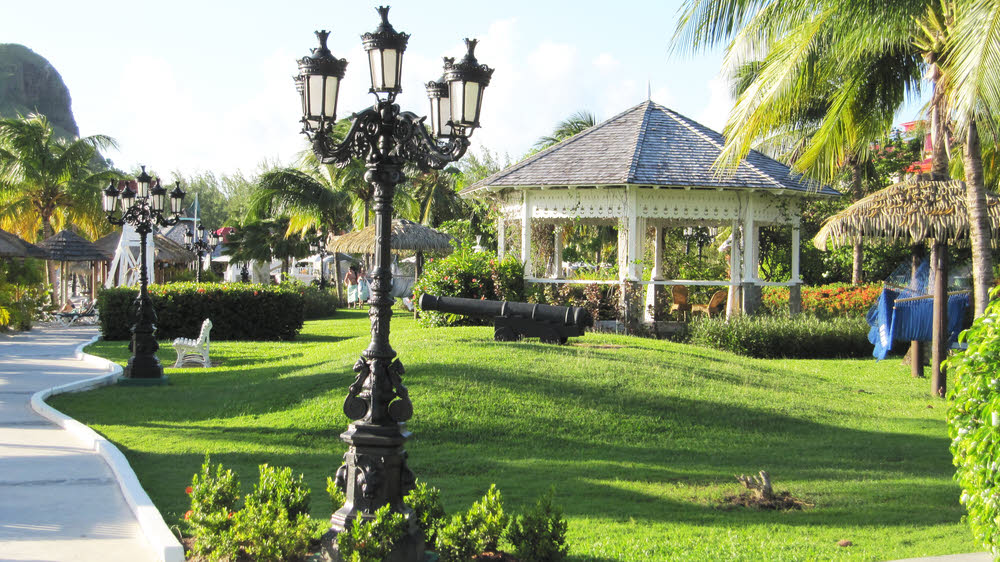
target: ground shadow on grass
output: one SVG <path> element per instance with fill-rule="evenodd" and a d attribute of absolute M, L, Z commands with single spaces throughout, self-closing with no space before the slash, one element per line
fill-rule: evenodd
<path fill-rule="evenodd" d="M 335 343 L 350 339 L 359 339 L 359 336 L 339 336 L 311 333 L 301 334 L 294 341 L 305 343 Z"/>

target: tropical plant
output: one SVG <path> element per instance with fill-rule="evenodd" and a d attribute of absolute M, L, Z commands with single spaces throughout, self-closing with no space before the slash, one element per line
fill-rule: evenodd
<path fill-rule="evenodd" d="M 555 127 L 550 135 L 546 135 L 538 139 L 533 147 L 536 149 L 542 149 L 547 148 L 573 136 L 595 125 L 596 121 L 595 115 L 585 110 L 581 110 L 573 114 L 569 117 L 559 122 Z"/>
<path fill-rule="evenodd" d="M 120 177 L 119 172 L 105 168 L 97 150 L 117 147 L 112 137 L 97 135 L 71 140 L 55 135 L 51 123 L 41 114 L 11 119 L 0 119 L 0 228 L 13 232 L 29 241 L 36 241 L 39 237 L 48 238 L 71 222 L 93 239 L 111 230 L 101 207 L 101 190 L 108 181 Z M 51 261 L 48 265 L 48 283 L 55 287 L 55 267 Z"/>
<path fill-rule="evenodd" d="M 72 222 L 93 239 L 110 229 L 101 208 L 100 191 L 109 180 L 118 178 L 120 174 L 95 164 L 99 159 L 98 149 L 116 148 L 116 141 L 102 134 L 71 140 L 54 135 L 52 126 L 43 115 L 31 115 L 13 119 L 0 119 L 0 228 L 11 231 L 29 241 L 36 241 L 40 235 L 46 239 Z"/>
<path fill-rule="evenodd" d="M 919 90 L 921 73 L 929 77 L 933 91 L 930 107 L 934 143 L 932 177 L 947 180 L 948 99 L 957 97 L 961 114 L 968 118 L 983 116 L 982 108 L 997 108 L 998 89 L 989 90 L 1000 72 L 1000 65 L 987 64 L 997 55 L 985 53 L 995 44 L 997 29 L 989 27 L 999 19 L 995 0 L 897 0 L 893 2 L 869 2 L 858 0 L 822 0 L 791 3 L 771 1 L 686 0 L 675 37 L 675 44 L 699 48 L 728 42 L 726 64 L 733 67 L 750 60 L 763 60 L 759 75 L 737 101 L 726 126 L 727 142 L 718 163 L 729 167 L 740 161 L 757 139 L 793 114 L 804 94 L 828 91 L 830 101 L 821 123 L 793 167 L 831 178 L 837 167 L 867 150 L 874 135 L 888 130 L 886 124 L 907 93 Z M 982 241 L 986 239 L 982 182 L 976 174 L 982 158 L 974 126 L 968 129 L 969 206 L 972 217 L 974 275 L 977 288 L 976 311 L 982 310 L 986 299 L 979 298 L 991 281 L 990 255 Z M 956 21 L 962 23 L 981 43 L 971 44 L 955 32 Z M 950 76 L 963 76 L 963 89 L 956 88 Z"/>

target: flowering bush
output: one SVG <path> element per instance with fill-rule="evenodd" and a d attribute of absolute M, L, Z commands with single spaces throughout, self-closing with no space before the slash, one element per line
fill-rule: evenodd
<path fill-rule="evenodd" d="M 882 288 L 881 284 L 852 285 L 844 282 L 813 287 L 803 286 L 801 290 L 802 302 L 802 312 L 822 318 L 843 317 L 863 317 L 877 300 Z M 767 312 L 774 314 L 785 314 L 788 310 L 789 289 L 785 287 L 765 287 L 762 292 L 762 308 Z"/>
<path fill-rule="evenodd" d="M 458 248 L 452 254 L 440 259 L 428 261 L 423 274 L 414 286 L 413 290 L 415 302 L 423 294 L 442 296 L 494 300 L 522 301 L 524 292 L 523 265 L 514 256 L 508 256 L 502 260 L 491 254 L 483 252 L 478 253 L 466 248 Z M 453 325 L 482 323 L 483 320 L 456 315 L 425 311 L 421 315 L 421 322 L 427 325 Z"/>
<path fill-rule="evenodd" d="M 288 340 L 295 337 L 303 325 L 306 285 L 271 285 L 232 283 L 218 284 L 173 283 L 148 287 L 157 318 L 157 339 L 170 339 L 178 337 L 197 337 L 204 319 L 209 318 L 213 324 L 211 338 L 223 340 Z M 102 336 L 107 340 L 121 340 L 130 338 L 130 328 L 134 322 L 134 303 L 138 290 L 130 287 L 102 289 L 98 294 L 98 307 Z"/>
<path fill-rule="evenodd" d="M 968 343 L 968 348 L 946 360 L 945 367 L 954 377 L 954 384 L 948 396 L 951 405 L 947 416 L 953 461 L 957 469 L 955 477 L 962 489 L 961 503 L 965 505 L 968 521 L 975 537 L 991 550 L 996 557 L 1000 552 L 1000 527 L 996 524 L 1000 517 L 1000 497 L 997 493 L 997 484 L 1000 477 L 1000 379 L 1000 302 L 997 298 L 1000 288 L 991 290 L 991 300 L 984 314 L 975 320 L 972 327 L 960 334 L 959 340 Z"/>

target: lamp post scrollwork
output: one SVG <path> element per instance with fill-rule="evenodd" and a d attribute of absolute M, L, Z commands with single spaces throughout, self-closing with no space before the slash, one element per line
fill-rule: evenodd
<path fill-rule="evenodd" d="M 159 347 L 155 337 L 157 317 L 148 292 L 147 251 L 147 237 L 156 225 L 165 226 L 176 224 L 179 220 L 185 194 L 178 182 L 169 195 L 169 206 L 170 219 L 164 216 L 167 191 L 159 182 L 147 174 L 144 165 L 140 174 L 132 181 L 112 181 L 103 192 L 103 207 L 109 222 L 117 226 L 132 225 L 140 237 L 139 273 L 140 289 L 134 304 L 134 324 L 131 329 L 132 337 L 129 347 L 132 353 L 123 374 L 123 381 L 139 384 L 162 384 L 166 382 L 161 365 L 155 354 Z"/>
<path fill-rule="evenodd" d="M 474 54 L 476 41 L 466 39 L 467 53 L 459 62 L 446 57 L 442 79 L 427 84 L 432 116 L 429 133 L 424 117 L 402 111 L 394 101 L 400 89 L 401 59 L 410 35 L 396 31 L 388 21 L 388 7 L 377 8 L 382 20 L 376 31 L 361 36 L 368 58 L 372 92 L 377 100 L 373 106 L 351 116 L 352 124 L 344 140 L 338 143 L 331 133 L 336 120 L 336 97 L 348 62 L 334 57 L 326 45 L 329 32 L 317 31 L 320 46 L 298 62 L 300 71 L 294 82 L 302 98 L 303 129 L 321 163 L 344 167 L 354 158 L 363 159 L 367 168 L 364 179 L 372 185 L 376 235 L 375 262 L 370 300 L 371 342 L 354 366 L 356 377 L 342 408 L 352 422 L 340 438 L 350 446 L 336 480 L 347 496 L 345 504 L 333 515 L 328 540 L 359 518 L 371 519 L 376 509 L 388 504 L 397 512 L 412 515 L 402 498 L 413 487 L 415 478 L 407 466 L 404 445 L 410 434 L 404 425 L 414 411 L 402 378 L 404 370 L 389 342 L 392 298 L 389 294 L 391 284 L 390 257 L 392 204 L 396 186 L 405 180 L 403 165 L 410 162 L 421 169 L 440 169 L 462 157 L 469 146 L 469 137 L 479 124 L 482 95 L 494 70 L 478 62 Z M 424 559 L 424 541 L 412 517 L 408 534 L 395 546 L 390 561 L 415 561 Z M 332 556 L 336 558 L 335 540 L 327 543 Z"/>

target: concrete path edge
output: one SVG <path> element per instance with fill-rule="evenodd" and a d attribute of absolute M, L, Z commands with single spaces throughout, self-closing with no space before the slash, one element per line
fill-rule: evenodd
<path fill-rule="evenodd" d="M 30 398 L 31 407 L 38 413 L 71 433 L 85 446 L 97 452 L 110 467 L 127 503 L 137 519 L 143 534 L 162 562 L 185 562 L 184 549 L 146 493 L 124 455 L 109 441 L 85 425 L 55 409 L 44 402 L 50 396 L 71 392 L 77 392 L 114 384 L 122 373 L 122 367 L 106 359 L 84 353 L 83 348 L 98 340 L 101 336 L 94 336 L 91 340 L 79 345 L 75 351 L 75 358 L 108 370 L 108 374 L 54 387 L 37 392 Z"/>

